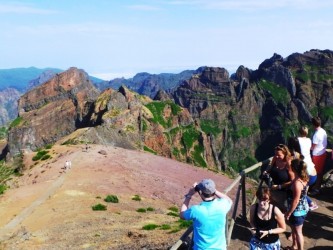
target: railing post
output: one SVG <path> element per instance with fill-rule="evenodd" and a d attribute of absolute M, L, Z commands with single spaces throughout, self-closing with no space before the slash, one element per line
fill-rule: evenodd
<path fill-rule="evenodd" d="M 248 219 L 246 217 L 246 179 L 245 181 L 246 177 L 246 176 L 245 172 L 242 172 L 241 187 L 242 185 L 242 219 L 244 220 Z"/>

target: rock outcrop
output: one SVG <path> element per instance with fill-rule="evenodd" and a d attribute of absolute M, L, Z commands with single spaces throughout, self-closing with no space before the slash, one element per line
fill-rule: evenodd
<path fill-rule="evenodd" d="M 70 134 L 78 128 L 90 126 L 90 117 L 94 108 L 94 103 L 99 93 L 89 80 L 88 75 L 83 71 L 75 68 L 71 68 L 65 72 L 57 75 L 47 82 L 26 93 L 20 98 L 18 103 L 19 115 L 14 122 L 15 125 L 10 127 L 8 136 L 9 150 L 12 154 L 17 154 L 23 149 L 27 149 L 34 150 L 47 144 L 53 143 L 66 135 Z"/>
<path fill-rule="evenodd" d="M 0 92 L 0 127 L 7 124 L 11 121 L 14 120 L 17 116 L 17 110 L 18 106 L 17 102 L 21 94 L 19 91 L 13 88 L 8 88 L 1 91 Z"/>

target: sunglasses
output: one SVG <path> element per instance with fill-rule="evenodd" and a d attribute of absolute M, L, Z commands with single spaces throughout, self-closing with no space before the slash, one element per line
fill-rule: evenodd
<path fill-rule="evenodd" d="M 264 197 L 260 198 L 260 201 L 268 201 L 270 199 L 267 197 Z"/>

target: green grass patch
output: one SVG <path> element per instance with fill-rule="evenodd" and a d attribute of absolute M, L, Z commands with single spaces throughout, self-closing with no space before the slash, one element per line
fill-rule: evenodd
<path fill-rule="evenodd" d="M 178 223 L 179 228 L 184 229 L 182 228 L 187 228 L 192 225 L 193 221 L 192 223 L 192 220 L 187 220 L 189 221 L 181 219 L 180 219 L 179 218 Z"/>
<path fill-rule="evenodd" d="M 157 153 L 153 150 L 146 146 L 144 146 L 144 151 L 149 152 L 155 155 L 157 155 Z"/>
<path fill-rule="evenodd" d="M 75 139 L 71 138 L 72 139 L 69 139 L 62 143 L 61 145 L 77 145 L 78 143 Z"/>
<path fill-rule="evenodd" d="M 168 212 L 167 214 L 168 216 L 179 217 L 179 213 L 173 212 Z"/>
<path fill-rule="evenodd" d="M 155 209 L 151 207 L 148 207 L 147 210 L 148 211 L 153 212 L 151 211 L 155 211 Z"/>
<path fill-rule="evenodd" d="M 333 118 L 333 107 L 320 107 L 319 110 L 320 113 L 322 118 L 324 119 L 322 120 L 331 120 L 332 122 Z"/>
<path fill-rule="evenodd" d="M 164 118 L 163 115 L 164 109 L 167 103 L 158 101 L 154 101 L 152 102 L 147 104 L 146 107 L 150 110 L 153 115 L 153 117 L 152 122 L 160 124 L 165 128 L 169 127 L 168 126 L 167 123 Z"/>
<path fill-rule="evenodd" d="M 117 196 L 115 195 L 107 195 L 105 199 L 103 200 L 106 202 L 115 203 L 119 203 L 119 200 Z"/>
<path fill-rule="evenodd" d="M 100 204 L 97 204 L 93 206 L 92 205 L 92 210 L 95 211 L 103 211 L 107 210 L 107 209 L 106 205 L 105 205 L 98 203 Z"/>
<path fill-rule="evenodd" d="M 144 226 L 141 228 L 144 230 L 154 230 L 159 227 L 158 225 L 154 224 L 148 224 Z"/>
<path fill-rule="evenodd" d="M 138 201 L 141 201 L 141 197 L 140 196 L 136 194 L 136 196 L 135 194 L 132 198 L 132 200 Z"/>
<path fill-rule="evenodd" d="M 5 139 L 7 138 L 8 130 L 8 128 L 6 127 L 1 127 L 0 130 L 0 140 Z"/>
<path fill-rule="evenodd" d="M 40 150 L 42 151 L 38 151 L 36 155 L 32 158 L 33 161 L 37 161 L 43 158 L 45 160 L 51 157 L 48 155 L 50 157 L 47 157 L 47 154 L 50 152 L 46 150 Z"/>
<path fill-rule="evenodd" d="M 160 229 L 163 230 L 170 230 L 171 228 L 171 226 L 167 224 L 164 224 L 160 226 Z"/>
<path fill-rule="evenodd" d="M 144 208 L 138 208 L 136 211 L 140 213 L 145 213 L 148 211 Z"/>
<path fill-rule="evenodd" d="M 17 117 L 16 119 L 12 121 L 9 127 L 9 128 L 13 128 L 18 126 L 22 123 L 23 119 L 22 117 Z"/>
<path fill-rule="evenodd" d="M 259 86 L 263 89 L 271 93 L 272 96 L 275 102 L 284 105 L 290 101 L 290 97 L 289 93 L 287 89 L 276 84 L 275 83 L 264 80 L 260 80 L 259 82 Z"/>
<path fill-rule="evenodd" d="M 49 149 L 48 150 L 52 148 L 53 145 L 51 144 L 47 144 L 45 147 L 45 149 Z"/>
<path fill-rule="evenodd" d="M 214 134 L 212 135 L 216 136 L 222 132 L 221 128 L 219 127 L 219 123 L 216 121 L 206 120 L 202 119 L 204 120 L 200 120 L 200 124 L 201 130 L 207 134 Z"/>
<path fill-rule="evenodd" d="M 198 145 L 194 146 L 194 151 L 192 153 L 193 160 L 195 165 L 206 168 L 207 166 L 207 164 L 202 155 L 203 155 L 204 151 L 204 147 L 201 145 Z"/>
<path fill-rule="evenodd" d="M 0 184 L 0 195 L 4 193 L 7 188 L 7 186 L 3 184 Z"/>
<path fill-rule="evenodd" d="M 178 207 L 172 206 L 173 207 L 169 207 L 168 210 L 175 212 L 179 212 L 179 211 Z"/>
<path fill-rule="evenodd" d="M 197 131 L 193 125 L 186 127 L 183 133 L 182 140 L 183 144 L 185 145 L 187 149 L 190 149 L 193 145 L 194 142 L 198 140 L 200 133 L 198 130 Z"/>

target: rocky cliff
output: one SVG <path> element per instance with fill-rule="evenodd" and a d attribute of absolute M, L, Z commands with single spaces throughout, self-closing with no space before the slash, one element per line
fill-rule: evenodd
<path fill-rule="evenodd" d="M 96 143 L 113 145 L 134 149 L 142 149 L 157 154 L 213 169 L 238 171 L 256 162 L 272 155 L 274 146 L 279 143 L 284 143 L 289 136 L 295 135 L 300 124 L 309 124 L 310 117 L 320 115 L 331 142 L 332 137 L 333 105 L 332 95 L 333 71 L 333 51 L 312 50 L 302 54 L 296 53 L 284 58 L 276 54 L 262 63 L 256 71 L 240 66 L 235 74 L 230 76 L 226 69 L 217 67 L 204 67 L 168 94 L 160 90 L 155 101 L 139 94 L 123 86 L 118 89 L 107 89 L 99 94 L 89 81 L 85 73 L 73 68 L 56 76 L 49 81 L 21 97 L 19 103 L 19 116 L 12 125 L 9 131 L 8 142 L 10 152 L 14 154 L 25 148 L 35 149 L 56 141 L 64 136 L 62 143 Z"/>
<path fill-rule="evenodd" d="M 99 93 L 89 80 L 88 75 L 83 71 L 75 68 L 71 68 L 64 73 L 58 74 L 49 81 L 24 94 L 19 100 L 18 104 L 19 116 L 12 123 L 8 132 L 8 137 L 9 151 L 13 154 L 17 154 L 23 149 L 29 149 L 34 150 L 47 144 L 52 143 L 66 135 L 70 134 L 78 128 L 89 126 L 90 117 L 94 108 L 94 103 Z"/>
<path fill-rule="evenodd" d="M 18 108 L 17 102 L 21 94 L 19 91 L 13 88 L 8 88 L 1 91 L 0 92 L 0 126 L 5 125 L 10 121 L 16 118 L 17 116 L 17 106 Z"/>

